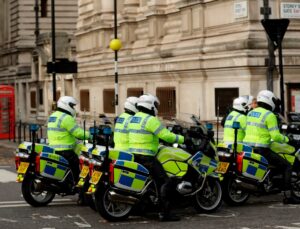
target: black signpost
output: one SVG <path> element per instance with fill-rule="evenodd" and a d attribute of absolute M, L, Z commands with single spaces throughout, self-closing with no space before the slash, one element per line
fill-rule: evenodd
<path fill-rule="evenodd" d="M 284 79 L 283 74 L 282 53 L 282 41 L 286 31 L 289 24 L 289 19 L 263 19 L 261 22 L 263 26 L 271 41 L 273 42 L 275 49 L 278 48 L 279 67 L 280 77 L 280 89 L 281 109 L 281 114 L 284 115 L 285 106 L 284 99 Z"/>

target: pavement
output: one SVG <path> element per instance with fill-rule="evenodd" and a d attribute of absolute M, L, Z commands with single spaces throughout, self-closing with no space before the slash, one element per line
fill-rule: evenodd
<path fill-rule="evenodd" d="M 15 154 L 15 151 L 19 144 L 18 142 L 15 142 L 7 140 L 2 140 L 1 138 L 0 143 L 0 165 L 7 165 L 13 163 Z"/>

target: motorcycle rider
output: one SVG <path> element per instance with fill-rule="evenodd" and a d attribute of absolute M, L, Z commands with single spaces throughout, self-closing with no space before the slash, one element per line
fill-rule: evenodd
<path fill-rule="evenodd" d="M 170 191 L 174 189 L 175 191 L 175 185 L 173 180 L 168 177 L 163 168 L 155 156 L 157 154 L 159 145 L 159 138 L 169 143 L 176 143 L 182 144 L 184 141 L 184 137 L 173 133 L 163 126 L 159 119 L 156 117 L 158 112 L 159 101 L 157 97 L 150 94 L 145 94 L 139 97 L 137 105 L 139 112 L 133 116 L 128 126 L 129 136 L 129 151 L 135 155 L 135 161 L 144 165 L 148 169 L 158 185 L 160 192 L 160 208 L 159 219 L 162 221 L 177 221 L 181 219 L 170 212 Z"/>
<path fill-rule="evenodd" d="M 136 106 L 138 99 L 138 98 L 133 96 L 127 98 L 124 104 L 124 110 L 125 110 L 122 114 L 118 116 L 115 123 L 114 136 L 114 147 L 115 149 L 127 151 L 128 149 L 128 125 L 133 115 L 138 112 L 138 108 L 137 110 Z"/>
<path fill-rule="evenodd" d="M 84 130 L 77 125 L 75 118 L 76 112 L 74 107 L 77 105 L 77 101 L 74 97 L 68 96 L 63 96 L 58 99 L 57 105 L 57 110 L 50 115 L 48 119 L 47 130 L 49 145 L 50 146 L 55 149 L 55 153 L 60 155 L 64 157 L 69 163 L 75 182 L 78 180 L 80 171 L 79 166 L 79 161 L 78 157 L 74 151 L 76 144 L 76 139 L 89 139 L 89 132 L 84 132 Z"/>
<path fill-rule="evenodd" d="M 292 168 L 288 161 L 282 158 L 281 156 L 274 152 L 269 148 L 271 141 L 271 139 L 276 142 L 282 143 L 286 143 L 290 140 L 285 136 L 280 133 L 276 116 L 273 112 L 274 112 L 276 105 L 277 99 L 273 92 L 267 90 L 263 90 L 259 92 L 257 97 L 258 107 L 249 112 L 247 116 L 247 123 L 246 127 L 245 136 L 243 142 L 248 145 L 253 147 L 255 152 L 262 155 L 267 159 L 269 163 L 283 170 L 284 179 L 284 183 L 285 197 L 283 201 L 285 203 L 294 203 L 294 199 L 290 195 L 290 191 L 288 191 L 290 188 L 291 174 Z"/>
<path fill-rule="evenodd" d="M 224 131 L 223 142 L 228 145 L 234 143 L 235 136 L 235 132 L 233 128 L 232 129 L 233 122 L 239 122 L 240 124 L 240 128 L 238 129 L 237 136 L 237 142 L 240 143 L 242 142 L 245 135 L 246 121 L 246 117 L 248 109 L 248 107 L 251 102 L 249 102 L 249 98 L 245 96 L 241 96 L 233 100 L 233 108 L 232 110 L 227 117 L 225 123 L 224 127 Z"/>

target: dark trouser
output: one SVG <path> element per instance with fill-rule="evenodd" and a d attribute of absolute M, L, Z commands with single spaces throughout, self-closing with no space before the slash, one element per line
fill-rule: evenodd
<path fill-rule="evenodd" d="M 64 157 L 69 163 L 69 166 L 73 174 L 74 179 L 75 183 L 78 181 L 79 176 L 80 172 L 79 165 L 79 159 L 78 157 L 73 150 L 65 150 L 63 151 L 55 151 L 55 153 L 60 155 Z"/>
<path fill-rule="evenodd" d="M 173 179 L 171 179 L 168 177 L 161 164 L 156 158 L 156 157 L 151 156 L 147 156 L 136 154 L 133 156 L 135 157 L 135 161 L 141 164 L 147 168 L 155 181 L 158 187 L 160 198 L 160 211 L 165 214 L 170 214 L 170 210 L 171 206 L 170 207 L 172 192 L 172 190 L 175 190 L 176 184 Z"/>
<path fill-rule="evenodd" d="M 290 189 L 292 167 L 288 161 L 287 161 L 279 155 L 268 148 L 257 147 L 253 150 L 257 153 L 265 157 L 271 165 L 273 165 L 280 169 L 283 173 L 284 179 L 284 189 L 286 190 Z"/>

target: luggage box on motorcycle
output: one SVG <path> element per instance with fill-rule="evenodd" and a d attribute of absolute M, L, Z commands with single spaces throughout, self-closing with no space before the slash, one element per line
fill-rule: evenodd
<path fill-rule="evenodd" d="M 57 154 L 53 153 L 42 152 L 40 155 L 40 173 L 42 176 L 57 180 L 61 180 L 65 177 L 67 170 L 68 172 L 69 166 L 68 161 L 63 157 Z"/>
<path fill-rule="evenodd" d="M 113 182 L 115 187 L 123 189 L 130 191 L 139 192 L 141 192 L 145 186 L 146 183 L 149 176 L 149 172 L 145 167 L 140 164 L 133 161 L 120 160 L 116 160 L 114 164 L 113 165 Z"/>
<path fill-rule="evenodd" d="M 268 165 L 268 163 L 266 159 L 262 156 L 260 154 L 245 152 L 243 155 L 243 157 L 241 161 L 240 159 L 240 162 L 238 158 L 238 164 L 239 162 L 240 164 L 242 160 L 242 176 L 243 175 L 246 177 L 252 178 L 256 180 L 261 181 L 264 177 L 267 171 Z"/>

